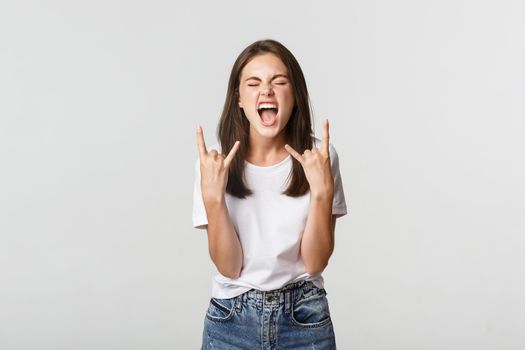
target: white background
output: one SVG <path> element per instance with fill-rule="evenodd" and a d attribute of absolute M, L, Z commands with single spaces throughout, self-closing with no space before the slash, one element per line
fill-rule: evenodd
<path fill-rule="evenodd" d="M 318 136 L 323 118 L 331 121 L 331 140 L 339 154 L 349 213 L 337 223 L 335 253 L 324 275 L 339 348 L 360 350 L 525 349 L 525 302 L 525 156 L 525 32 L 523 1 L 398 1 L 376 0 L 340 2 L 303 1 L 218 1 L 182 3 L 171 1 L 2 1 L 0 5 L 0 349 L 198 349 L 214 270 L 207 251 L 206 233 L 191 228 L 193 166 L 197 156 L 195 126 L 202 124 L 208 144 L 215 142 L 215 129 L 223 105 L 230 68 L 241 50 L 255 40 L 273 37 L 287 46 L 301 63 L 310 90 Z"/>

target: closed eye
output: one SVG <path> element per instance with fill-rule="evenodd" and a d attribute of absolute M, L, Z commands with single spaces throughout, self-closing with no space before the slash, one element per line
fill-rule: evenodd
<path fill-rule="evenodd" d="M 282 77 L 278 77 L 281 79 L 276 79 L 274 80 L 274 84 L 279 85 L 286 85 L 288 83 L 288 79 L 282 79 Z"/>

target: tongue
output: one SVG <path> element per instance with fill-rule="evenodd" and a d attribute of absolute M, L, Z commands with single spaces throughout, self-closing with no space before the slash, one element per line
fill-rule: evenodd
<path fill-rule="evenodd" d="M 261 118 L 264 125 L 273 125 L 274 121 L 275 122 L 277 114 L 277 111 L 274 109 L 266 109 L 261 112 L 260 113 Z"/>

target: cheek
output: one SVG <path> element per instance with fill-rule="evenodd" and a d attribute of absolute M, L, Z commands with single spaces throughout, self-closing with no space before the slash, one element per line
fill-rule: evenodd
<path fill-rule="evenodd" d="M 293 105 L 295 104 L 293 91 L 289 90 L 287 90 L 283 92 L 283 96 L 285 100 L 286 100 L 288 104 Z"/>
<path fill-rule="evenodd" d="M 295 106 L 295 102 L 293 94 L 291 94 L 285 97 L 286 103 L 285 111 L 282 112 L 285 112 L 287 119 L 291 118 L 291 115 L 293 111 Z"/>
<path fill-rule="evenodd" d="M 295 105 L 295 100 L 293 94 L 289 94 L 285 97 L 287 102 L 286 103 L 289 109 L 292 110 Z"/>
<path fill-rule="evenodd" d="M 254 92 L 241 92 L 239 96 L 239 105 L 243 105 L 248 108 L 249 108 L 249 105 L 255 103 L 252 101 L 256 101 L 257 96 L 256 95 Z"/>

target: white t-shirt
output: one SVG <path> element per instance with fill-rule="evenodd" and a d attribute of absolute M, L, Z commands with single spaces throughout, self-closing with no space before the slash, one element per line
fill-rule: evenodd
<path fill-rule="evenodd" d="M 232 298 L 253 288 L 264 291 L 281 288 L 288 284 L 302 280 L 310 280 L 320 288 L 324 287 L 321 274 L 311 275 L 306 272 L 304 264 L 299 252 L 301 240 L 309 211 L 310 191 L 300 197 L 291 197 L 281 194 L 287 187 L 287 179 L 293 163 L 290 155 L 278 164 L 262 167 L 246 162 L 245 173 L 245 183 L 254 193 L 243 200 L 225 193 L 225 201 L 235 230 L 239 237 L 243 252 L 244 262 L 238 279 L 230 279 L 218 273 L 213 280 L 212 296 L 216 298 Z M 338 217 L 345 215 L 347 211 L 339 167 L 338 157 L 334 148 L 330 143 L 330 153 L 332 172 L 334 179 L 334 194 L 332 214 Z M 200 164 L 196 159 L 192 219 L 194 228 L 206 229 L 208 223 L 201 193 L 200 182 Z M 208 148 L 220 151 L 220 145 L 216 144 Z M 315 137 L 315 147 L 320 147 L 321 141 Z"/>

